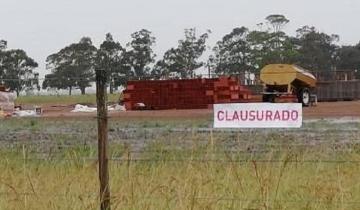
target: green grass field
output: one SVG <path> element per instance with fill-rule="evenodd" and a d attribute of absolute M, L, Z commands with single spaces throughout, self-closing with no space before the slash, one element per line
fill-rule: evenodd
<path fill-rule="evenodd" d="M 88 94 L 84 95 L 61 95 L 57 96 L 53 95 L 45 96 L 21 96 L 17 98 L 15 102 L 16 104 L 27 105 L 46 105 L 55 104 L 60 105 L 81 104 L 95 104 L 96 102 L 96 95 L 94 94 Z M 120 94 L 108 94 L 108 101 L 111 102 L 118 102 L 119 100 Z"/>
<path fill-rule="evenodd" d="M 340 164 L 316 163 L 316 164 L 288 162 L 284 153 L 283 163 L 246 162 L 248 163 L 210 162 L 206 163 L 194 161 L 175 162 L 171 161 L 146 162 L 142 163 L 110 163 L 110 174 L 113 209 L 358 209 L 360 196 L 359 175 L 358 177 L 359 167 L 353 164 Z M 20 156 L 15 156 L 8 158 L 2 157 L 0 168 L 2 172 L 1 179 L 1 188 L 0 209 L 98 209 L 98 201 L 97 194 L 98 190 L 97 167 L 96 162 L 82 162 L 80 158 L 76 161 L 53 161 L 43 162 L 19 160 Z M 358 158 L 358 154 L 350 157 Z"/>
<path fill-rule="evenodd" d="M 124 119 L 115 119 L 110 121 L 109 129 L 110 149 L 110 165 L 111 199 L 112 209 L 279 209 L 347 209 L 360 209 L 360 148 L 356 140 L 360 138 L 359 123 L 335 125 L 322 121 L 305 124 L 303 129 L 295 130 L 247 130 L 207 133 L 196 131 L 200 128 L 206 128 L 210 121 L 188 122 L 181 122 L 169 120 L 142 119 L 129 122 Z M 96 122 L 92 120 L 72 120 L 40 119 L 12 119 L 3 121 L 0 125 L 1 150 L 0 155 L 0 209 L 99 209 L 98 190 L 98 178 L 96 153 Z M 189 127 L 190 131 L 170 130 Z M 133 153 L 137 147 L 142 153 Z M 130 131 L 118 130 L 127 127 Z"/>

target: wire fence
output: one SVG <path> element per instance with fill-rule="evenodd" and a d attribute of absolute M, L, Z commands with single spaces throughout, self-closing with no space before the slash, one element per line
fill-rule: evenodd
<path fill-rule="evenodd" d="M 108 158 L 107 160 L 111 162 L 130 163 L 128 162 L 139 163 L 152 163 L 163 162 L 170 163 L 174 162 L 187 163 L 214 163 L 229 164 L 238 163 L 244 164 L 248 163 L 252 164 L 255 163 L 278 164 L 282 163 L 291 164 L 295 164 L 299 165 L 304 164 L 353 164 L 360 165 L 360 160 L 338 160 L 324 159 L 294 160 L 272 159 L 243 159 L 239 160 L 223 159 L 207 159 L 181 158 L 183 159 L 178 158 L 174 159 L 164 158 L 153 158 L 149 159 L 139 158 Z M 94 157 L 90 158 L 84 158 L 86 157 L 78 158 L 55 158 L 39 157 L 34 158 L 12 158 L 11 160 L 17 161 L 46 162 L 52 163 L 57 162 L 77 162 L 81 161 L 85 163 L 86 162 L 96 162 L 98 159 Z M 214 153 L 210 153 L 206 155 L 211 155 Z"/>
<path fill-rule="evenodd" d="M 271 131 L 245 130 L 241 130 L 202 128 L 118 128 L 108 132 L 111 153 L 108 161 L 119 162 L 184 162 L 188 161 L 195 162 L 215 162 L 244 163 L 248 162 L 271 163 L 285 162 L 290 163 L 329 163 L 333 164 L 350 163 L 356 164 L 360 163 L 360 132 L 355 122 L 352 126 L 346 126 L 335 129 L 303 128 L 299 130 L 289 129 L 277 129 Z M 0 147 L 8 151 L 14 151 L 21 152 L 24 148 L 30 156 L 25 160 L 32 161 L 96 161 L 97 133 L 89 131 L 79 132 L 65 130 L 61 132 L 55 131 L 14 131 L 10 133 L 0 131 Z M 321 157 L 314 159 L 314 157 L 302 157 L 301 153 L 313 151 L 327 155 L 327 157 Z M 78 156 L 74 158 L 65 157 L 68 151 L 85 151 L 85 156 Z M 287 159 L 276 158 L 276 154 L 288 154 L 293 156 Z M 347 154 L 359 154 L 359 159 L 348 159 Z M 269 153 L 274 155 L 268 157 Z"/>
<path fill-rule="evenodd" d="M 114 164 L 135 165 L 144 164 L 148 166 L 165 164 L 170 165 L 175 163 L 184 164 L 201 164 L 236 165 L 234 166 L 264 164 L 274 167 L 287 164 L 299 167 L 306 165 L 325 165 L 331 167 L 360 167 L 360 131 L 358 123 L 344 126 L 332 126 L 328 128 L 308 126 L 298 130 L 290 129 L 282 129 L 262 130 L 250 129 L 240 130 L 204 128 L 141 128 L 137 127 L 131 128 L 111 128 L 108 133 L 111 151 L 109 161 Z M 33 162 L 43 164 L 53 164 L 57 162 L 73 162 L 84 164 L 97 162 L 96 151 L 97 135 L 92 127 L 79 129 L 69 128 L 64 129 L 56 128 L 38 130 L 14 129 L 10 130 L 0 129 L 0 147 L 3 153 L 0 163 L 15 161 L 20 161 L 27 165 Z M 190 198 L 185 196 L 177 196 L 172 199 L 182 199 L 205 200 L 220 202 L 247 202 L 273 204 L 279 202 L 284 203 L 305 204 L 312 203 L 353 206 L 360 206 L 360 202 L 348 200 L 304 199 L 295 200 L 289 199 L 263 199 L 225 195 L 203 196 L 194 195 Z M 0 191 L 0 195 L 52 197 L 89 197 L 97 200 L 98 192 L 66 193 L 48 193 L 44 194 L 35 192 L 5 192 Z M 156 199 L 156 196 L 142 196 L 142 199 Z M 14 153 L 19 155 L 6 157 L 6 153 Z"/>
<path fill-rule="evenodd" d="M 120 164 L 128 167 L 140 165 L 152 166 L 151 165 L 203 164 L 231 165 L 235 167 L 259 165 L 264 164 L 273 167 L 279 167 L 284 164 L 299 167 L 318 166 L 358 168 L 360 164 L 360 131 L 358 122 L 342 125 L 322 126 L 318 127 L 309 124 L 300 129 L 273 129 L 269 130 L 247 129 L 216 129 L 204 127 L 197 128 L 175 127 L 170 128 L 158 127 L 146 127 L 110 128 L 108 133 L 110 144 L 108 148 L 116 150 L 108 159 L 111 164 Z M 81 164 L 96 164 L 97 134 L 92 126 L 79 129 L 58 126 L 59 128 L 52 127 L 39 130 L 29 130 L 24 128 L 8 130 L 4 128 L 0 129 L 0 150 L 5 152 L 1 156 L 0 164 L 11 161 L 18 161 L 24 164 L 55 164 L 59 162 L 67 162 Z M 345 199 L 330 199 L 307 196 L 307 198 L 289 199 L 269 197 L 256 197 L 213 193 L 215 194 L 209 195 L 192 194 L 187 196 L 178 194 L 168 194 L 167 201 L 189 200 L 200 202 L 209 202 L 214 204 L 229 203 L 248 206 L 240 209 L 253 209 L 249 207 L 267 206 L 273 210 L 277 204 L 292 206 L 304 205 L 308 207 L 314 205 L 323 206 L 356 208 L 360 207 L 360 202 L 349 197 Z M 29 187 L 24 191 L 15 191 L 5 188 L 0 191 L 1 196 L 9 198 L 13 197 L 17 199 L 38 199 L 42 198 L 55 199 L 72 199 L 76 198 L 98 200 L 98 192 L 84 190 L 80 192 L 56 192 L 44 193 L 40 191 L 33 190 Z M 142 200 L 155 202 L 166 198 L 155 195 L 132 195 Z M 133 204 L 129 203 L 115 193 L 110 198 L 116 202 L 120 202 L 120 206 L 127 206 L 131 208 Z M 6 156 L 7 152 L 19 153 L 19 156 Z M 316 155 L 308 155 L 312 150 L 316 152 Z M 73 149 L 80 153 L 72 153 Z"/>

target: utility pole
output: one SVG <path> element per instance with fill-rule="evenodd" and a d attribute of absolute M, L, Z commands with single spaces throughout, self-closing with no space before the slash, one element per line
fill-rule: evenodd
<path fill-rule="evenodd" d="M 110 210 L 110 190 L 109 181 L 108 160 L 108 135 L 107 130 L 108 124 L 107 109 L 106 100 L 107 102 L 106 91 L 106 82 L 107 78 L 106 75 L 106 71 L 101 69 L 96 69 L 96 91 L 97 111 L 98 133 L 98 155 L 99 169 L 100 191 L 100 210 Z"/>

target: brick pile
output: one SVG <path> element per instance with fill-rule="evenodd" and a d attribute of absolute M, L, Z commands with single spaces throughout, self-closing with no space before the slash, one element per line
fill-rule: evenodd
<path fill-rule="evenodd" d="M 160 110 L 169 109 L 200 109 L 211 108 L 214 103 L 225 103 L 248 102 L 252 96 L 251 91 L 244 86 L 234 77 L 219 77 L 221 78 L 207 79 L 194 79 L 172 80 L 158 80 L 136 81 L 128 81 L 126 90 L 123 93 L 123 98 L 125 106 L 127 110 L 146 109 Z M 145 105 L 144 107 L 140 105 Z"/>

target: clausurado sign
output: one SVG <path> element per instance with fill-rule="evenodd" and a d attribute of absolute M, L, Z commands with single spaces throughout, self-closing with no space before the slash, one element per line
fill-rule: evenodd
<path fill-rule="evenodd" d="M 302 126 L 302 103 L 231 103 L 229 104 L 214 104 L 214 128 L 298 128 Z"/>

